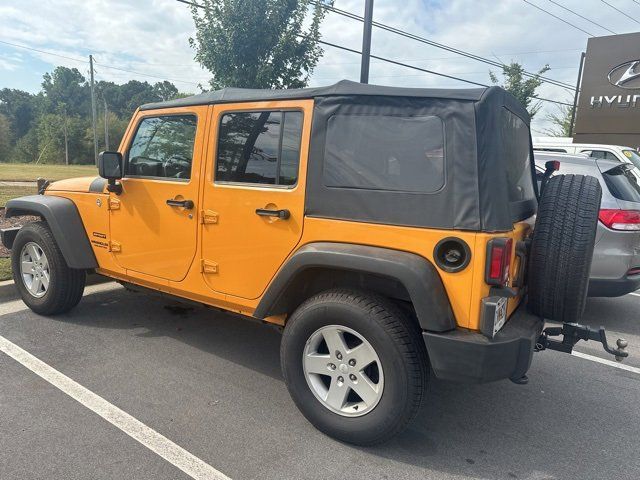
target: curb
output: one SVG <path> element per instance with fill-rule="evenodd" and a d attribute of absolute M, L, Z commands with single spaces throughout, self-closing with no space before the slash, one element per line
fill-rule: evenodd
<path fill-rule="evenodd" d="M 0 303 L 6 302 L 19 299 L 20 297 L 13 280 L 9 280 L 0 282 Z M 111 278 L 96 274 L 92 273 L 87 275 L 87 280 L 86 285 L 92 285 L 114 281 Z"/>

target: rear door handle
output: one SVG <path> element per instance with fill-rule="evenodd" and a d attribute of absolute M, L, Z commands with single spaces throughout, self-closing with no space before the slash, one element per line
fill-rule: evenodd
<path fill-rule="evenodd" d="M 187 209 L 192 209 L 194 206 L 194 202 L 191 200 L 179 200 L 170 199 L 166 200 L 166 205 L 173 207 L 181 207 Z"/>
<path fill-rule="evenodd" d="M 278 218 L 286 220 L 290 217 L 290 211 L 287 209 L 274 210 L 268 209 L 256 209 L 255 213 L 260 216 L 278 217 Z"/>

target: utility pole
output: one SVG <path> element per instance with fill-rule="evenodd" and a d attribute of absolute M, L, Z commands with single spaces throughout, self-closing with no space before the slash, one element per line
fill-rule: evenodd
<path fill-rule="evenodd" d="M 361 62 L 361 69 L 360 82 L 366 84 L 369 80 L 370 53 L 371 47 L 372 18 L 373 14 L 373 0 L 365 0 L 364 26 L 363 27 L 363 38 Z"/>
<path fill-rule="evenodd" d="M 569 128 L 569 137 L 573 137 L 575 118 L 580 89 L 581 89 L 581 84 L 584 64 L 585 58 L 585 53 L 582 51 L 577 81 L 576 86 L 574 99 Z"/>
<path fill-rule="evenodd" d="M 105 151 L 109 151 L 109 137 L 108 116 L 108 108 L 106 100 L 103 93 L 104 111 L 104 124 L 105 146 Z"/>
<path fill-rule="evenodd" d="M 95 102 L 94 75 L 93 56 L 89 54 L 90 66 L 90 81 L 91 99 L 92 119 L 92 123 L 94 146 L 94 161 L 97 166 L 98 156 L 97 131 L 96 129 L 97 119 L 97 115 Z"/>

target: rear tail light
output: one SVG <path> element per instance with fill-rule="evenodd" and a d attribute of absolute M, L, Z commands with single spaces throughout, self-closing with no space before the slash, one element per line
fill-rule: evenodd
<path fill-rule="evenodd" d="M 634 268 L 629 269 L 626 275 L 629 276 L 639 275 L 640 273 L 640 267 L 632 267 Z"/>
<path fill-rule="evenodd" d="M 485 276 L 486 283 L 490 285 L 497 285 L 502 286 L 508 283 L 509 278 L 513 240 L 510 238 L 494 238 L 489 241 L 487 247 L 487 260 Z"/>
<path fill-rule="evenodd" d="M 640 211 L 636 210 L 603 209 L 602 209 L 599 211 L 599 219 L 604 225 L 613 230 L 634 231 L 640 230 Z"/>

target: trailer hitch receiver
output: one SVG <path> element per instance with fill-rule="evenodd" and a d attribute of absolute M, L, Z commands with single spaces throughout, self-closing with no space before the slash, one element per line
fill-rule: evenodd
<path fill-rule="evenodd" d="M 623 339 L 616 340 L 617 349 L 613 349 L 608 344 L 604 327 L 598 329 L 594 329 L 588 326 L 575 323 L 565 323 L 561 326 L 557 327 L 548 327 L 544 329 L 537 342 L 535 350 L 540 351 L 547 349 L 559 351 L 567 353 L 571 353 L 576 343 L 581 340 L 592 340 L 600 342 L 606 352 L 614 356 L 616 361 L 620 362 L 629 355 L 626 349 L 628 345 L 627 341 Z M 563 335 L 562 341 L 549 338 L 554 337 Z"/>

